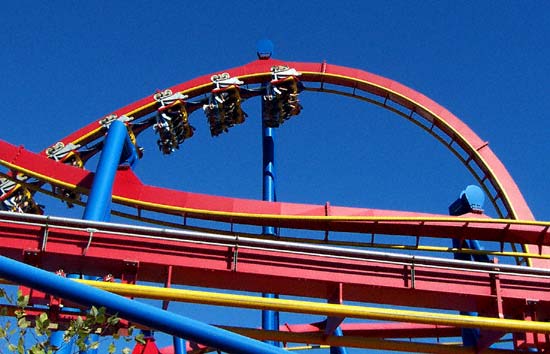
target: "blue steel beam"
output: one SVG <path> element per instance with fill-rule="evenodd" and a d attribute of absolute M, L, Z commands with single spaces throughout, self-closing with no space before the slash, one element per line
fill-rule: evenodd
<path fill-rule="evenodd" d="M 274 130 L 263 123 L 264 119 L 263 115 L 264 109 L 264 99 L 261 100 L 262 124 L 262 149 L 263 161 L 262 176 L 263 180 L 262 187 L 262 200 L 272 202 L 276 201 L 275 186 L 275 166 L 274 143 Z M 262 310 L 262 330 L 279 330 L 279 312 L 271 310 Z M 260 60 L 266 60 L 270 59 L 273 53 L 273 43 L 267 39 L 263 39 L 257 42 L 257 55 Z M 271 226 L 264 226 L 261 232 L 265 235 L 272 236 L 276 235 L 275 228 Z M 271 293 L 262 293 L 263 298 L 276 298 L 277 296 Z M 274 346 L 280 346 L 279 342 L 273 341 L 265 341 Z M 264 83 L 261 87 L 265 90 L 267 85 Z"/>
<path fill-rule="evenodd" d="M 262 137 L 263 159 L 263 187 L 262 194 L 263 200 L 272 202 L 276 201 L 275 182 L 275 164 L 274 141 L 274 129 L 264 125 L 262 128 Z M 274 226 L 265 226 L 263 229 L 263 233 L 267 235 L 273 236 L 276 234 Z"/>
<path fill-rule="evenodd" d="M 58 348 L 55 354 L 69 354 L 73 353 L 74 345 L 75 341 L 73 337 L 67 342 L 65 342 L 65 331 L 61 330 L 52 331 L 50 341 L 52 345 Z M 73 312 L 77 313 L 81 311 L 75 308 L 67 307 L 63 307 L 62 310 L 64 312 Z M 81 275 L 77 274 L 68 274 L 66 278 L 73 279 L 79 279 Z M 87 338 L 87 343 L 91 343 L 90 337 Z"/>
<path fill-rule="evenodd" d="M 263 174 L 262 194 L 263 200 L 272 202 L 276 201 L 275 186 L 275 168 L 274 139 L 274 132 L 273 128 L 267 127 L 262 123 L 262 139 L 263 163 L 262 176 Z M 278 330 L 279 326 L 279 314 L 277 311 L 269 310 L 262 310 L 262 329 L 267 330 Z M 275 227 L 270 226 L 264 226 L 262 229 L 262 233 L 268 236 L 272 236 L 276 235 Z M 276 298 L 276 295 L 271 293 L 263 293 L 263 298 Z M 275 346 L 279 346 L 279 343 L 275 341 L 265 341 Z M 264 102 L 262 99 L 262 113 L 264 110 Z"/>
<path fill-rule="evenodd" d="M 449 215 L 454 216 L 458 216 L 472 212 L 482 213 L 485 196 L 481 188 L 473 185 L 468 185 L 464 191 L 462 191 L 458 199 L 449 206 Z M 473 328 L 462 328 L 462 335 L 463 345 L 466 347 L 477 347 L 480 337 L 480 330 Z M 482 249 L 482 248 L 477 240 L 469 240 L 453 239 L 452 242 L 453 248 L 461 249 L 461 248 L 470 246 L 470 248 L 478 250 Z M 454 259 L 467 261 L 471 261 L 471 256 L 463 253 L 454 253 L 453 255 Z M 490 262 L 488 255 L 473 255 L 474 261 L 481 262 Z M 461 315 L 477 316 L 477 312 L 464 312 L 460 311 Z"/>
<path fill-rule="evenodd" d="M 159 330 L 177 337 L 184 338 L 213 347 L 225 352 L 239 354 L 282 354 L 287 352 L 283 349 L 218 328 L 203 323 L 195 320 L 160 309 L 144 303 L 140 303 L 114 294 L 81 284 L 40 269 L 18 262 L 6 257 L 0 256 L 0 277 L 58 297 L 63 298 L 88 307 L 94 306 L 99 307 L 104 306 L 109 313 L 116 314 L 120 317 Z"/>
<path fill-rule="evenodd" d="M 187 352 L 186 343 L 184 339 L 177 337 L 173 337 L 174 354 L 186 354 Z"/>
<path fill-rule="evenodd" d="M 330 350 L 330 354 L 347 354 L 347 351 L 345 347 L 339 347 L 331 346 Z M 333 335 L 334 334 L 336 336 L 343 336 L 343 332 L 341 328 L 342 327 L 337 327 L 334 331 Z"/>
<path fill-rule="evenodd" d="M 83 218 L 87 220 L 100 221 L 108 221 L 110 218 L 110 208 L 112 196 L 112 188 L 117 169 L 120 163 L 126 160 L 133 166 L 137 159 L 137 153 L 134 145 L 129 138 L 127 129 L 125 124 L 120 121 L 116 120 L 111 123 L 108 131 L 99 160 L 87 203 Z"/>
<path fill-rule="evenodd" d="M 89 196 L 82 219 L 94 221 L 109 221 L 110 217 L 112 196 L 112 189 L 117 169 L 120 164 L 126 161 L 133 167 L 138 159 L 135 147 L 130 138 L 125 124 L 115 119 L 110 125 L 104 142 Z M 99 340 L 98 334 L 91 334 L 87 339 L 87 343 L 92 343 Z M 97 354 L 97 349 L 90 349 L 85 351 L 80 351 L 80 354 Z M 59 354 L 68 354 L 68 351 Z M 90 277 L 84 276 L 85 280 Z"/>

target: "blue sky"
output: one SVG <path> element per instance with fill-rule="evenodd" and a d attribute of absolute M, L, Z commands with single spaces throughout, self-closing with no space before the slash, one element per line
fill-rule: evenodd
<path fill-rule="evenodd" d="M 353 67 L 391 78 L 427 95 L 457 115 L 485 140 L 510 171 L 538 220 L 550 220 L 549 152 L 550 62 L 548 13 L 550 5 L 547 1 L 462 1 L 382 2 L 362 1 L 328 2 L 260 1 L 156 2 L 146 1 L 46 2 L 20 1 L 3 4 L 0 25 L 0 100 L 4 116 L 0 138 L 37 152 L 92 121 L 147 95 L 204 74 L 217 72 L 255 60 L 256 40 L 269 37 L 275 44 L 275 57 L 282 60 L 330 63 Z M 301 98 L 304 110 L 276 131 L 277 194 L 280 201 L 317 203 L 444 213 L 465 186 L 475 182 L 451 153 L 412 124 L 383 110 L 350 99 L 305 92 Z M 184 190 L 249 198 L 261 198 L 261 148 L 258 99 L 243 104 L 250 117 L 246 123 L 217 138 L 210 137 L 205 117 L 198 111 L 190 117 L 197 134 L 172 156 L 161 156 L 151 130 L 138 141 L 147 149 L 136 170 L 144 182 Z M 82 209 L 67 211 L 60 202 L 47 201 L 46 213 L 81 217 Z"/>

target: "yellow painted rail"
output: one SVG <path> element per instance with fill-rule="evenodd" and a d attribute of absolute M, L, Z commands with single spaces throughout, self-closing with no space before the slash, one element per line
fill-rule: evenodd
<path fill-rule="evenodd" d="M 274 310 L 286 312 L 310 314 L 328 316 L 415 323 L 453 326 L 463 328 L 475 328 L 508 332 L 521 332 L 550 333 L 550 323 L 544 322 L 459 315 L 406 310 L 378 308 L 313 302 L 297 300 L 279 299 L 272 299 L 246 295 L 228 294 L 182 289 L 164 288 L 148 286 L 81 280 L 74 280 L 79 282 L 121 295 L 142 298 L 184 302 L 241 308 Z"/>

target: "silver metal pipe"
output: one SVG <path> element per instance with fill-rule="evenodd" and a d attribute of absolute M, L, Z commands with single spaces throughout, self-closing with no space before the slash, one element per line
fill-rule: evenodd
<path fill-rule="evenodd" d="M 550 276 L 550 269 L 537 268 L 505 264 L 496 264 L 402 254 L 320 245 L 314 245 L 295 242 L 259 239 L 196 231 L 171 229 L 113 223 L 109 223 L 68 218 L 28 214 L 22 214 L 0 211 L 0 221 L 7 221 L 19 223 L 28 223 L 41 226 L 59 227 L 83 231 L 94 229 L 100 232 L 115 234 L 121 234 L 128 236 L 150 238 L 163 238 L 168 240 L 197 241 L 228 246 L 234 246 L 266 249 L 272 251 L 282 251 L 297 252 L 320 256 L 333 256 L 420 266 L 435 267 L 444 267 L 449 269 L 474 270 L 487 272 L 522 276 L 523 275 Z"/>

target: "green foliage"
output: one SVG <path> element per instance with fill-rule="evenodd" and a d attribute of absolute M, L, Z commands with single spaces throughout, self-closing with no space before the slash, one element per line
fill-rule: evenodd
<path fill-rule="evenodd" d="M 80 316 L 71 322 L 64 334 L 64 342 L 61 347 L 57 347 L 50 343 L 51 336 L 54 325 L 46 312 L 41 313 L 33 322 L 28 319 L 25 310 L 29 302 L 29 296 L 23 296 L 19 291 L 15 299 L 8 295 L 4 289 L 0 288 L 0 299 L 4 303 L 17 306 L 13 317 L 8 317 L 8 308 L 0 303 L 0 350 L 0 354 L 4 353 L 6 347 L 8 353 L 27 354 L 53 354 L 66 345 L 71 345 L 71 341 L 74 342 L 74 352 L 99 348 L 102 342 L 109 341 L 108 348 L 108 353 L 116 353 L 117 347 L 115 341 L 122 339 L 127 343 L 134 341 L 144 343 L 143 335 L 139 334 L 133 339 L 132 335 L 134 328 L 129 328 L 127 336 L 122 337 L 115 331 L 110 338 L 104 335 L 110 330 L 116 327 L 121 320 L 115 315 L 108 315 L 104 307 L 97 308 L 93 306 L 84 318 Z M 99 334 L 100 341 L 87 342 L 89 334 Z M 124 354 L 128 354 L 132 351 L 126 347 L 120 351 Z"/>

